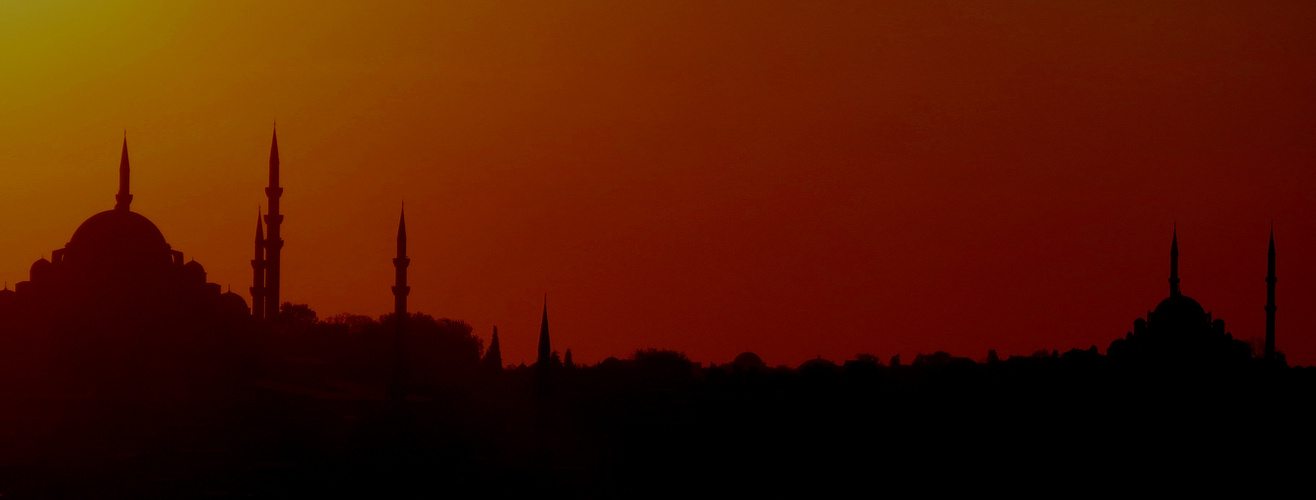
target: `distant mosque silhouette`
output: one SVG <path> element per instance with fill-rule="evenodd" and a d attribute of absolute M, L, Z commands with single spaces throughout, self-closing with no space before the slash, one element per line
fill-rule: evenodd
<path fill-rule="evenodd" d="M 1234 339 L 1231 333 L 1226 332 L 1224 320 L 1214 318 L 1194 299 L 1181 292 L 1178 268 L 1179 252 L 1176 229 L 1173 234 L 1170 255 L 1169 296 L 1158 304 L 1154 310 L 1147 313 L 1147 317 L 1135 320 L 1133 331 L 1111 343 L 1107 352 L 1112 359 L 1148 364 L 1185 363 L 1218 364 L 1244 361 L 1252 357 L 1251 347 L 1245 342 Z M 1266 333 L 1264 359 L 1276 359 L 1275 344 L 1275 249 L 1272 229 L 1268 254 Z"/>

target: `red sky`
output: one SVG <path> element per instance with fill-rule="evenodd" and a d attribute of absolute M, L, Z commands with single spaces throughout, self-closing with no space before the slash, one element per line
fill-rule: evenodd
<path fill-rule="evenodd" d="M 589 363 L 649 346 L 682 350 L 699 362 L 724 362 L 749 349 L 774 365 L 868 353 L 884 357 L 942 350 L 981 359 L 991 347 L 1003 355 L 1108 344 L 1166 295 L 1171 224 L 1179 223 L 1183 288 L 1244 339 L 1263 335 L 1266 235 L 1273 219 L 1279 252 L 1278 345 L 1295 363 L 1316 364 L 1316 229 L 1316 140 L 1316 4 L 1308 2 L 737 2 L 664 0 L 653 2 L 222 2 L 197 7 L 169 3 L 5 2 L 0 8 L 0 156 L 6 196 L 0 197 L 0 279 L 22 281 L 31 262 L 64 244 L 82 219 L 113 206 L 121 135 L 128 130 L 135 210 L 154 220 L 175 248 L 205 264 L 210 280 L 245 292 L 273 120 L 278 120 L 284 183 L 284 299 L 309 304 L 323 317 L 343 312 L 377 315 L 391 309 L 391 254 L 399 204 L 407 200 L 413 310 L 467 320 L 484 339 L 497 324 L 507 362 L 533 361 L 542 295 L 548 293 L 554 345 Z"/>

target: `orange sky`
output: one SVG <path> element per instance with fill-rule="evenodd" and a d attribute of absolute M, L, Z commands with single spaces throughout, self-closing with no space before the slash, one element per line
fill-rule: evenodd
<path fill-rule="evenodd" d="M 187 7 L 178 2 L 0 2 L 0 159 L 7 193 L 0 200 L 0 279 L 22 281 L 31 262 L 62 245 L 86 216 L 113 207 L 121 135 L 126 127 L 133 169 L 134 210 L 154 220 L 175 248 L 205 264 L 211 280 L 246 292 L 257 205 L 262 205 L 271 123 L 278 119 L 284 183 L 284 300 L 309 303 L 323 317 L 346 311 L 375 315 L 391 310 L 391 256 L 399 202 L 407 200 L 413 310 L 467 320 L 485 339 L 497 324 L 507 362 L 533 361 L 542 294 L 548 293 L 554 345 L 589 363 L 649 346 L 682 350 L 698 361 L 725 362 L 747 349 L 773 364 L 795 364 L 817 355 L 837 359 L 946 350 L 973 358 L 1108 344 L 1166 295 L 1171 224 L 1179 221 L 1183 287 L 1242 339 L 1263 335 L 1266 233 L 1273 218 L 1279 247 L 1278 347 L 1299 364 L 1316 363 L 1316 222 L 1316 64 L 1316 4 L 1308 2 L 884 2 L 661 1 L 537 2 L 219 2 Z"/>

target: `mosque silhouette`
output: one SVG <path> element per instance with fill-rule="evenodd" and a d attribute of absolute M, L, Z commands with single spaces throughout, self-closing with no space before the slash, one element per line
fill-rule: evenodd
<path fill-rule="evenodd" d="M 51 362 L 9 375 L 42 379 L 66 390 L 95 389 L 109 391 L 131 388 L 194 387 L 196 383 L 233 378 L 251 319 L 246 301 L 237 293 L 222 291 L 218 284 L 207 282 L 205 267 L 170 246 L 159 228 L 147 218 L 131 210 L 129 153 L 125 136 L 120 159 L 118 191 L 114 208 L 92 215 L 77 228 L 66 245 L 32 264 L 28 280 L 0 293 L 0 324 L 9 331 L 10 342 L 34 358 Z"/>
<path fill-rule="evenodd" d="M 120 182 L 115 208 L 92 215 L 78 227 L 65 247 L 52 251 L 50 261 L 42 257 L 31 266 L 29 280 L 17 283 L 10 300 L 25 307 L 70 314 L 95 311 L 113 315 L 157 315 L 170 313 L 244 315 L 249 311 L 245 300 L 231 292 L 222 293 L 218 284 L 206 282 L 206 273 L 202 265 L 193 260 L 185 262 L 183 253 L 172 248 L 156 225 L 145 217 L 131 210 L 129 154 L 125 137 L 120 162 Z"/>
<path fill-rule="evenodd" d="M 126 136 L 122 148 L 115 208 L 92 215 L 77 228 L 67 244 L 31 265 L 30 278 L 0 292 L 0 324 L 18 335 L 27 334 L 26 347 L 51 354 L 71 375 L 74 385 L 118 383 L 117 377 L 173 379 L 179 380 L 232 377 L 258 338 L 280 320 L 282 259 L 280 162 L 276 132 L 272 135 L 268 169 L 267 214 L 257 214 L 249 308 L 243 297 L 207 281 L 204 266 L 171 247 L 155 223 L 131 210 L 130 167 Z M 1169 296 L 1135 323 L 1132 331 L 1110 343 L 1107 353 L 1112 360 L 1144 364 L 1185 363 L 1213 364 L 1243 362 L 1253 356 L 1251 348 L 1228 333 L 1222 320 L 1214 318 L 1195 300 L 1181 292 L 1178 271 L 1179 248 L 1176 229 L 1172 237 Z M 407 355 L 405 340 L 408 287 L 405 214 L 399 219 L 394 287 L 395 305 L 387 392 L 394 400 L 406 397 Z M 1265 360 L 1283 356 L 1275 351 L 1275 249 L 1272 229 L 1268 259 Z M 550 346 L 545 299 L 536 363 L 541 369 L 562 363 Z M 484 356 L 487 365 L 502 366 L 496 338 Z"/>
<path fill-rule="evenodd" d="M 1233 338 L 1232 334 L 1227 332 L 1223 320 L 1213 318 L 1198 301 L 1182 293 L 1178 271 L 1179 249 L 1176 229 L 1173 233 L 1170 254 L 1169 296 L 1158 304 L 1154 310 L 1147 313 L 1147 317 L 1135 320 L 1134 329 L 1123 338 L 1117 339 L 1110 344 L 1107 353 L 1112 359 L 1143 364 L 1159 364 L 1173 366 L 1188 364 L 1214 365 L 1245 362 L 1252 357 L 1251 347 L 1247 343 Z M 1263 359 L 1272 360 L 1278 356 L 1275 347 L 1275 257 L 1274 235 L 1272 230 L 1269 243 L 1268 258 L 1266 321 L 1266 332 Z"/>
<path fill-rule="evenodd" d="M 1202 441 L 1204 428 L 1217 435 L 1228 425 L 1306 432 L 1316 408 L 1307 397 L 1316 380 L 1311 368 L 1288 368 L 1275 347 L 1275 245 L 1272 231 L 1268 256 L 1265 359 L 1225 330 L 1225 324 L 1180 289 L 1177 229 L 1171 241 L 1169 295 L 1101 355 L 1094 349 L 975 362 L 941 353 L 886 365 L 868 355 L 839 365 L 817 358 L 796 369 L 770 367 L 751 352 L 729 364 L 702 366 L 673 351 L 649 349 L 625 361 L 612 358 L 582 367 L 551 349 L 545 296 L 534 368 L 503 366 L 497 328 L 486 351 L 465 323 L 408 312 L 406 214 L 399 217 L 391 316 L 348 318 L 360 323 L 321 321 L 280 300 L 282 225 L 277 134 L 271 143 L 267 213 L 257 216 L 250 301 L 207 280 L 204 267 L 172 247 L 152 221 L 132 211 L 127 143 L 123 145 L 116 205 L 83 221 L 65 246 L 33 264 L 29 279 L 0 294 L 0 437 L 17 450 L 19 468 L 0 464 L 0 489 L 7 481 L 25 484 L 32 497 L 90 497 L 113 490 L 128 498 L 192 498 L 225 491 L 254 496 L 414 496 L 414 491 L 543 494 L 541 487 L 577 486 L 589 496 L 617 496 L 642 491 L 703 492 L 707 482 L 778 488 L 764 477 L 800 478 L 813 487 L 819 478 L 846 476 L 869 481 L 875 471 L 900 479 L 931 472 L 1003 473 L 1106 462 L 1109 455 L 1165 442 L 1206 443 L 1209 448 L 1169 447 L 1187 461 L 1230 463 L 1226 458 L 1279 456 L 1269 435 L 1256 451 L 1245 449 L 1246 440 Z M 1052 439 L 1000 441 L 1014 437 L 1071 435 L 1081 428 L 1087 441 L 1066 449 Z M 999 450 L 1036 458 L 1031 468 L 991 457 Z M 1274 405 L 1237 405 L 1242 394 Z"/>
<path fill-rule="evenodd" d="M 29 279 L 0 290 L 0 331 L 8 330 L 13 345 L 55 362 L 41 370 L 28 370 L 15 376 L 52 377 L 76 388 L 139 385 L 149 379 L 194 382 L 198 379 L 237 379 L 242 363 L 249 363 L 261 335 L 278 329 L 282 305 L 280 291 L 282 257 L 280 163 L 276 130 L 272 137 L 269 160 L 269 185 L 265 189 L 268 213 L 258 215 L 255 235 L 250 308 L 243 297 L 207 281 L 204 267 L 171 246 L 157 226 L 144 216 L 131 210 L 130 165 L 126 136 L 123 142 L 119 170 L 119 187 L 114 208 L 92 215 L 77 228 L 67 244 L 31 265 Z M 404 334 L 407 311 L 407 269 L 405 213 L 399 219 L 395 265 L 395 316 L 388 393 L 394 399 L 405 398 L 407 373 Z M 556 354 L 549 347 L 546 303 L 540 332 L 538 365 L 548 366 Z M 501 370 L 501 356 L 496 336 L 484 358 Z"/>

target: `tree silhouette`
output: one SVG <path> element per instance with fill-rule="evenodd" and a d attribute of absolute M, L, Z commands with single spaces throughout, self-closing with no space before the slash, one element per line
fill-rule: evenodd
<path fill-rule="evenodd" d="M 306 304 L 295 304 L 288 302 L 282 302 L 280 309 L 280 320 L 289 323 L 304 325 L 314 325 L 317 321 L 317 313 Z"/>
<path fill-rule="evenodd" d="M 493 330 L 493 334 L 487 351 L 483 359 L 483 363 L 487 371 L 499 371 L 503 369 L 503 365 L 497 327 L 495 326 Z"/>

